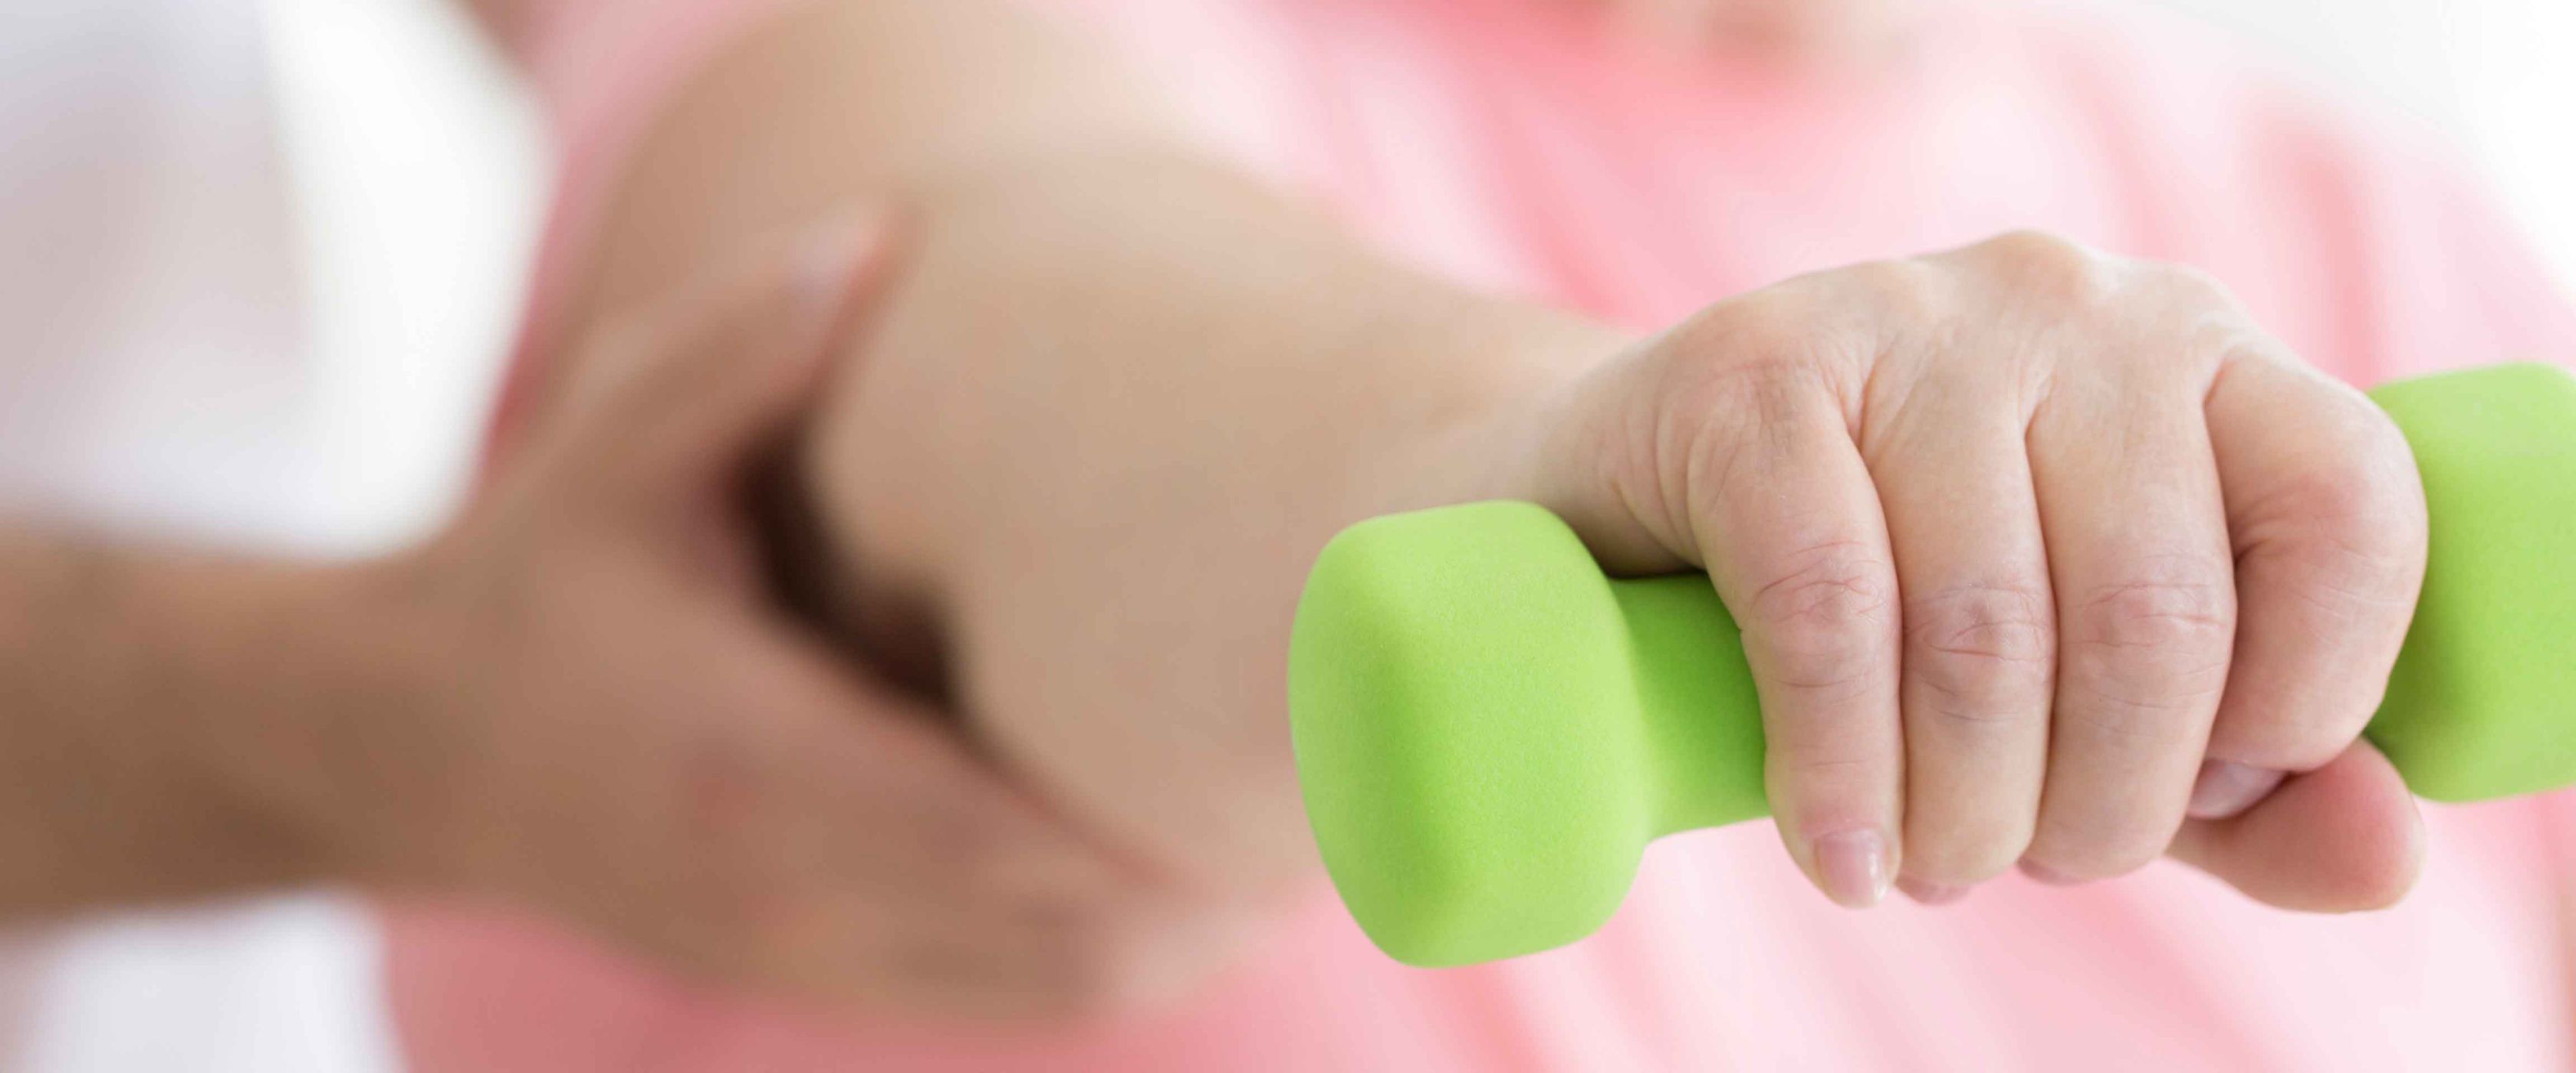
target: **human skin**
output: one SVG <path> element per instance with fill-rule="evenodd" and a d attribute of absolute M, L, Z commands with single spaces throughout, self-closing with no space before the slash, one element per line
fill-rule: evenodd
<path fill-rule="evenodd" d="M 2357 734 L 2387 674 L 2421 573 L 2422 505 L 2401 441 L 2359 396 L 2299 364 L 2203 276 L 2024 234 L 1946 254 L 1829 272 L 1719 303 L 1669 332 L 1643 339 L 1549 309 L 1482 296 L 1391 267 L 1288 198 L 1193 150 L 1113 62 L 1003 4 L 825 4 L 745 40 L 689 87 L 642 145 L 611 208 L 584 303 L 614 305 L 747 233 L 858 192 L 901 197 L 917 231 L 903 283 L 806 441 L 807 490 L 836 549 L 825 603 L 862 648 L 927 683 L 967 738 L 1062 820 L 1141 863 L 1153 886 L 1184 900 L 1255 907 L 1314 875 L 1281 710 L 1289 613 L 1310 556 L 1340 525 L 1389 510 L 1504 495 L 1557 508 L 1615 570 L 1706 568 L 1745 627 L 1772 741 L 1770 790 L 1788 851 L 1830 897 L 1865 906 L 1898 879 L 1922 901 L 1948 901 L 2013 864 L 2061 882 L 2113 877 L 2170 850 L 2271 904 L 2322 911 L 2384 905 L 2405 890 L 2420 854 L 2418 821 L 2400 780 Z"/>
<path fill-rule="evenodd" d="M 12 924 L 323 883 L 377 894 L 534 910 L 703 981 L 849 1003 L 929 1003 L 982 1017 L 1060 1012 L 1059 995 L 1096 993 L 1088 948 L 1146 904 L 1099 847 L 1083 843 L 969 755 L 923 706 L 850 664 L 775 604 L 745 483 L 762 478 L 885 284 L 892 230 L 883 218 L 854 217 L 751 243 L 628 314 L 604 316 L 575 352 L 580 371 L 539 402 L 521 446 L 455 524 L 418 549 L 367 563 L 312 565 L 155 549 L 23 522 L 0 532 L 0 849 L 0 922 Z M 1129 948 L 1188 943 L 1184 923 L 1168 915 Z M 927 985 L 903 971 L 935 943 L 947 974 Z"/>

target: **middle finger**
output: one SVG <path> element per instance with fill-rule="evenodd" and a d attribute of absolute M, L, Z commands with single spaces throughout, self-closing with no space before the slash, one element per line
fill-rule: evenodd
<path fill-rule="evenodd" d="M 2160 856 L 2182 820 L 2227 677 L 2236 618 L 2233 567 L 2222 496 L 2197 389 L 2186 378 L 2162 374 L 2145 362 L 2129 362 L 2129 374 L 2068 383 L 2041 404 L 2031 429 L 2031 458 L 2060 620 L 2056 706 L 2038 826 L 2023 865 L 2039 878 L 2063 881 L 2099 879 L 2133 870 Z"/>

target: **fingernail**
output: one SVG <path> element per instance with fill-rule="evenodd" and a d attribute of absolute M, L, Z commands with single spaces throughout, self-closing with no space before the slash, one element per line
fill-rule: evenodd
<path fill-rule="evenodd" d="M 1868 908 L 1881 902 L 1890 887 L 1891 879 L 1884 839 L 1873 830 L 1853 830 L 1826 835 L 1814 843 L 1814 862 L 1824 894 L 1846 908 Z"/>
<path fill-rule="evenodd" d="M 2018 865 L 2018 869 L 2027 877 L 2037 882 L 2053 886 L 2076 886 L 2083 880 L 2026 860 Z"/>
<path fill-rule="evenodd" d="M 851 210 L 811 229 L 803 238 L 793 256 L 793 282 L 799 307 L 815 316 L 832 316 L 849 298 L 854 278 L 875 253 L 887 230 L 887 218 L 880 212 Z"/>
<path fill-rule="evenodd" d="M 1924 882 L 1901 876 L 1896 882 L 1896 886 L 1912 900 L 1924 906 L 1941 906 L 1954 903 L 1962 899 L 1969 893 L 1971 888 Z"/>
<path fill-rule="evenodd" d="M 2188 804 L 2188 815 L 2196 819 L 2222 819 L 2239 814 L 2258 802 L 2283 780 L 2285 772 L 2211 758 L 2202 765 Z"/>

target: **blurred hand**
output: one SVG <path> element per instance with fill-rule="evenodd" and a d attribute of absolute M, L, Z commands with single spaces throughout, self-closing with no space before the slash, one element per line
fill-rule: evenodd
<path fill-rule="evenodd" d="M 966 751 L 937 715 L 853 667 L 768 606 L 743 498 L 746 476 L 787 434 L 821 389 L 826 360 L 887 277 L 882 228 L 844 225 L 617 323 L 581 350 L 574 380 L 485 498 L 428 550 L 367 573 L 365 601 L 404 608 L 434 661 L 423 705 L 337 728 L 342 752 L 371 758 L 383 777 L 351 850 L 382 883 L 501 899 L 547 911 L 702 976 L 822 999 L 969 1016 L 1057 1014 L 1138 998 L 1186 977 L 1197 951 L 1185 914 Z"/>
<path fill-rule="evenodd" d="M 1789 852 L 1825 894 L 1848 906 L 1875 903 L 1894 880 L 1922 902 L 1946 902 L 2014 865 L 2054 883 L 2103 879 L 2136 869 L 2170 848 L 2262 900 L 2293 908 L 2350 909 L 2392 902 L 2412 882 L 2420 840 L 2411 797 L 2388 762 L 2357 735 L 2376 708 L 2410 619 L 2425 563 L 2426 517 L 2410 451 L 2392 424 L 2360 394 L 2304 366 L 2204 275 L 2105 256 L 2045 235 L 2017 234 L 1942 255 L 1821 272 L 1725 302 L 1544 401 L 1493 456 L 1526 460 L 1502 485 L 1557 509 L 1613 571 L 1640 575 L 1703 566 L 1740 624 L 1764 709 L 1769 795 Z"/>

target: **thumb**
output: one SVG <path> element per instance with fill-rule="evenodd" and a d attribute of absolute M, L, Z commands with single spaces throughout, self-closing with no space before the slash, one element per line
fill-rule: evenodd
<path fill-rule="evenodd" d="M 895 229 L 887 213 L 867 210 L 835 218 L 692 286 L 657 307 L 623 319 L 584 347 L 568 396 L 568 433 L 583 470 L 613 496 L 627 503 L 665 504 L 730 479 L 815 399 L 831 358 L 882 292 L 890 275 Z"/>
<path fill-rule="evenodd" d="M 2261 902 L 2285 909 L 2331 912 L 2377 909 L 2392 904 L 2410 888 L 2421 866 L 2425 835 L 2415 801 L 2397 770 L 2366 740 L 2355 743 L 2322 769 L 2293 776 L 2247 812 L 2222 820 L 2194 820 L 2185 824 L 2171 847 L 2172 855 L 2219 878 Z"/>

